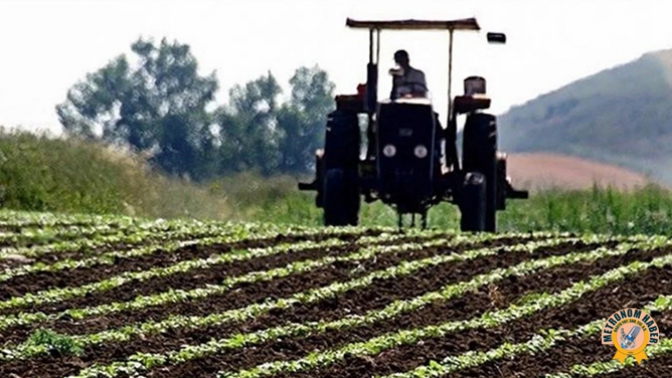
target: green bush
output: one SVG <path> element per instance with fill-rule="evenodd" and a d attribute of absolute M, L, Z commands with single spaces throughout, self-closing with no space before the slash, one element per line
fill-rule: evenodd
<path fill-rule="evenodd" d="M 224 200 L 184 180 L 169 179 L 151 170 L 141 157 L 122 151 L 104 147 L 98 144 L 70 139 L 55 138 L 21 131 L 8 132 L 0 128 L 0 205 L 5 208 L 23 210 L 87 213 L 107 213 L 154 217 L 190 217 L 224 219 L 230 217 L 230 209 Z"/>

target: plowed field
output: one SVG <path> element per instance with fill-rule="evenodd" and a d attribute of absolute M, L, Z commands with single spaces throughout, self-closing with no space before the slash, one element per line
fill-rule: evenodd
<path fill-rule="evenodd" d="M 0 378 L 128 377 L 281 378 L 398 377 L 672 377 L 672 249 L 672 239 L 656 236 L 613 236 L 546 233 L 472 235 L 440 230 L 425 231 L 378 228 L 306 228 L 275 225 L 150 221 L 136 219 L 2 212 L 0 216 Z M 632 307 L 646 309 L 660 326 L 661 343 L 645 349 L 649 359 L 638 365 L 632 357 L 623 365 L 612 359 L 616 349 L 600 344 L 601 326 L 607 317 L 618 310 Z"/>

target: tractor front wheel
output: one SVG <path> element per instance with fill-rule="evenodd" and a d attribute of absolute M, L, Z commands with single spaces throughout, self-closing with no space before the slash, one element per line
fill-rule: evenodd
<path fill-rule="evenodd" d="M 360 198 L 357 170 L 353 169 L 332 168 L 327 170 L 324 177 L 324 186 L 322 194 L 325 226 L 344 226 L 349 225 L 354 226 L 358 225 L 359 218 Z"/>

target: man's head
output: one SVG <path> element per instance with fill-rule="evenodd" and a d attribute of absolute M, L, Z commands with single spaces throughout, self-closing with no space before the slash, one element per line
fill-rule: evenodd
<path fill-rule="evenodd" d="M 403 50 L 399 50 L 395 52 L 394 57 L 395 63 L 404 68 L 408 68 L 410 65 L 410 60 L 407 51 Z"/>

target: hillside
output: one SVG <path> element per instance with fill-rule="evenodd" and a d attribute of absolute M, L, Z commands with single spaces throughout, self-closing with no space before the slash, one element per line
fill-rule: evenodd
<path fill-rule="evenodd" d="M 500 117 L 500 148 L 508 152 L 550 152 L 570 155 L 621 166 L 645 174 L 650 174 L 652 178 L 672 184 L 672 84 L 672 50 L 649 53 L 632 62 L 609 69 L 570 84 L 512 109 Z"/>
<path fill-rule="evenodd" d="M 508 173 L 514 181 L 515 186 L 535 190 L 539 190 L 551 188 L 578 189 L 589 189 L 595 184 L 604 187 L 611 187 L 615 189 L 633 189 L 647 185 L 647 179 L 644 175 L 615 166 L 570 156 L 550 153 L 516 153 L 508 156 L 507 163 Z"/>

